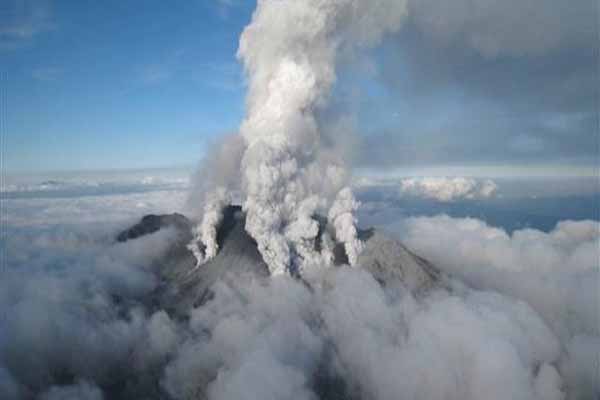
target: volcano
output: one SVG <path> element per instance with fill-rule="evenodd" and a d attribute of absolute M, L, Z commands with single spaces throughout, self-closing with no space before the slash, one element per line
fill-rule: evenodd
<path fill-rule="evenodd" d="M 219 248 L 217 256 L 200 266 L 196 266 L 196 259 L 186 245 L 192 240 L 192 222 L 182 214 L 150 215 L 144 216 L 139 223 L 119 233 L 117 240 L 121 242 L 135 239 L 162 229 L 174 229 L 177 233 L 177 238 L 164 257 L 156 262 L 155 266 L 162 282 L 151 300 L 157 308 L 163 309 L 175 316 L 184 316 L 191 308 L 200 306 L 211 299 L 211 286 L 227 275 L 244 274 L 264 278 L 269 277 L 269 271 L 257 248 L 257 242 L 245 231 L 245 215 L 240 206 L 227 206 L 224 211 L 224 216 L 217 233 Z M 429 262 L 415 254 L 399 241 L 374 228 L 359 230 L 358 237 L 363 241 L 364 247 L 358 261 L 359 266 L 369 271 L 382 286 L 392 283 L 400 283 L 416 295 L 422 294 L 434 287 L 442 285 L 443 280 L 438 269 Z M 348 263 L 342 244 L 336 243 L 334 250 L 334 268 Z M 319 237 L 330 227 L 326 218 L 316 216 L 320 228 Z"/>

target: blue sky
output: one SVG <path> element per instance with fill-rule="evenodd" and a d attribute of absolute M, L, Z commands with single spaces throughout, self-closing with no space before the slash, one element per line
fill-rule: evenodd
<path fill-rule="evenodd" d="M 216 2 L 203 1 L 175 2 L 152 1 L 136 2 L 108 1 L 51 2 L 15 3 L 6 25 L 14 25 L 13 35 L 3 32 L 0 42 L 4 112 L 3 143 L 4 166 L 9 171 L 23 170 L 125 168 L 193 164 L 200 158 L 204 142 L 212 136 L 235 129 L 242 116 L 244 95 L 241 70 L 235 58 L 239 34 L 250 18 L 253 5 L 228 7 Z"/>
<path fill-rule="evenodd" d="M 185 166 L 197 164 L 212 138 L 235 130 L 243 117 L 244 93 L 243 75 L 235 56 L 240 33 L 251 17 L 255 1 L 229 0 L 190 0 L 171 2 L 8 0 L 0 15 L 0 62 L 2 105 L 1 146 L 3 169 L 9 172 Z M 449 9 L 442 0 L 408 0 L 410 11 L 403 28 L 370 53 L 338 68 L 339 80 L 326 116 L 351 116 L 358 134 L 355 161 L 357 167 L 384 169 L 425 166 L 490 166 L 555 171 L 566 170 L 596 173 L 599 162 L 598 110 L 600 105 L 597 5 L 596 0 L 576 0 L 569 14 L 546 0 L 530 0 L 527 18 L 518 0 L 498 2 L 474 11 L 466 0 Z"/>

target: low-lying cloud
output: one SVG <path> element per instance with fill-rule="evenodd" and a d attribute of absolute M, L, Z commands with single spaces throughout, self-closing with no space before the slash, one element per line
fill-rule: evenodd
<path fill-rule="evenodd" d="M 76 380 L 87 380 L 101 386 L 114 381 L 114 376 L 136 374 L 153 365 L 151 361 L 163 350 L 155 344 L 154 337 L 162 332 L 160 315 L 151 315 L 142 300 L 156 287 L 158 281 L 151 268 L 151 261 L 162 256 L 173 242 L 175 231 L 164 230 L 132 242 L 116 245 L 110 234 L 54 227 L 33 231 L 14 231 L 2 241 L 4 256 L 0 284 L 0 311 L 3 329 L 0 333 L 0 365 L 3 371 L 0 375 L 0 392 L 3 398 L 27 398 L 48 391 L 42 398 L 62 398 L 59 393 L 98 393 L 85 384 L 63 389 L 62 385 L 73 386 Z M 145 361 L 134 365 L 140 369 L 131 371 L 133 360 Z"/>
<path fill-rule="evenodd" d="M 189 326 L 192 334 L 166 369 L 163 385 L 172 396 L 183 399 L 202 398 L 222 399 L 239 398 L 316 399 L 335 394 L 352 398 L 396 399 L 400 392 L 416 399 L 478 399 L 483 392 L 490 398 L 505 399 L 508 389 L 512 398 L 533 399 L 562 399 L 561 380 L 553 365 L 560 355 L 559 342 L 538 316 L 526 305 L 497 294 L 467 290 L 452 294 L 442 289 L 423 299 L 415 298 L 400 286 L 381 287 L 365 270 L 344 267 L 329 270 L 311 282 L 313 290 L 287 277 L 278 277 L 268 281 L 248 280 L 232 277 L 216 286 L 214 299 L 204 307 L 192 310 Z"/>
<path fill-rule="evenodd" d="M 492 227 L 477 219 L 437 216 L 408 218 L 394 228 L 408 246 L 443 270 L 454 275 L 474 288 L 495 291 L 526 302 L 541 315 L 560 340 L 565 353 L 561 357 L 559 368 L 563 376 L 567 377 L 571 398 L 587 398 L 600 393 L 597 351 L 600 344 L 600 295 L 598 291 L 600 276 L 600 223 L 596 221 L 564 221 L 559 223 L 553 231 L 547 233 L 532 229 L 517 230 L 511 236 L 501 229 Z"/>
<path fill-rule="evenodd" d="M 79 207 L 96 210 L 94 219 L 56 224 L 59 215 L 44 220 L 45 211 L 29 225 L 18 223 L 36 210 L 67 210 L 74 204 L 72 199 L 19 200 L 20 208 L 9 201 L 10 223 L 0 243 L 6 266 L 0 273 L 0 397 L 8 399 L 110 398 L 217 399 L 245 398 L 314 399 L 338 396 L 349 398 L 395 399 L 400 392 L 413 399 L 480 399 L 483 392 L 490 399 L 576 399 L 597 397 L 598 299 L 598 221 L 562 222 L 550 233 L 524 229 L 509 235 L 478 220 L 441 217 L 407 219 L 395 228 L 409 247 L 455 277 L 426 295 L 414 295 L 397 280 L 380 284 L 365 269 L 344 267 L 326 269 L 306 277 L 308 284 L 288 277 L 266 279 L 232 274 L 215 284 L 211 301 L 188 310 L 186 319 L 177 318 L 147 301 L 160 283 L 153 268 L 175 237 L 169 229 L 122 244 L 114 243 L 114 234 L 129 223 L 131 216 L 115 205 L 118 199 L 82 198 Z M 149 204 L 166 208 L 161 191 Z M 139 201 L 136 193 L 122 207 Z"/>

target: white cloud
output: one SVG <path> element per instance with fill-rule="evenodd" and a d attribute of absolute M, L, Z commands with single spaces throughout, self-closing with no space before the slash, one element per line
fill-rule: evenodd
<path fill-rule="evenodd" d="M 489 180 L 478 181 L 471 178 L 457 177 L 453 178 L 431 177 L 426 177 L 422 178 L 408 178 L 400 180 L 400 194 L 434 199 L 443 202 L 447 202 L 462 199 L 477 199 L 488 198 L 494 196 L 498 187 L 493 181 Z"/>
<path fill-rule="evenodd" d="M 511 235 L 473 219 L 456 220 L 448 217 L 420 218 L 405 220 L 401 232 L 409 246 L 479 290 L 467 289 L 456 281 L 452 291 L 440 289 L 423 297 L 415 297 L 398 282 L 387 282 L 384 288 L 365 270 L 345 268 L 331 269 L 309 276 L 310 289 L 302 282 L 286 277 L 264 280 L 239 275 L 231 276 L 213 286 L 214 298 L 201 307 L 189 309 L 189 320 L 176 320 L 164 310 L 149 310 L 138 300 L 158 283 L 148 267 L 170 245 L 172 231 L 163 231 L 128 243 L 114 244 L 114 233 L 146 212 L 172 212 L 184 205 L 185 191 L 160 191 L 151 192 L 65 198 L 7 199 L 0 248 L 7 264 L 0 272 L 0 310 L 4 329 L 0 331 L 0 396 L 63 398 L 75 394 L 93 399 L 110 397 L 109 388 L 115 373 L 128 383 L 129 397 L 157 398 L 167 392 L 176 399 L 206 398 L 317 398 L 332 388 L 342 395 L 394 400 L 400 392 L 415 399 L 479 399 L 484 392 L 488 398 L 560 399 L 566 381 L 570 398 L 596 393 L 592 351 L 600 343 L 597 325 L 597 268 L 598 222 L 563 222 L 550 234 L 527 229 Z M 53 379 L 58 369 L 73 374 L 73 381 L 66 385 Z"/>
<path fill-rule="evenodd" d="M 477 219 L 461 219 L 445 216 L 408 218 L 394 228 L 408 246 L 443 270 L 482 290 L 492 290 L 526 302 L 541 315 L 560 339 L 567 353 L 562 356 L 559 366 L 563 375 L 567 377 L 572 398 L 600 392 L 598 371 L 587 367 L 592 364 L 589 355 L 600 340 L 600 294 L 597 287 L 600 277 L 600 223 L 596 221 L 564 221 L 559 223 L 553 231 L 547 233 L 532 229 L 517 230 L 511 236 L 503 230 L 489 226 Z"/>
<path fill-rule="evenodd" d="M 479 399 L 484 392 L 489 399 L 517 398 L 522 399 L 558 399 L 562 397 L 560 377 L 552 365 L 559 357 L 560 349 L 558 341 L 540 318 L 528 306 L 497 294 L 467 291 L 461 294 L 439 291 L 426 298 L 416 298 L 391 283 L 385 290 L 366 271 L 346 267 L 330 270 L 311 281 L 312 290 L 288 277 L 279 277 L 264 281 L 232 277 L 214 288 L 215 298 L 203 307 L 191 311 L 190 327 L 194 338 L 183 345 L 167 368 L 163 385 L 177 399 L 191 399 L 204 394 L 210 399 L 243 398 L 314 399 L 324 389 L 343 396 L 393 400 L 401 393 L 413 399 Z M 318 373 L 321 381 L 314 381 Z"/>
<path fill-rule="evenodd" d="M 2 199 L 3 204 L 2 215 L 3 223 L 13 226 L 26 226 L 37 227 L 45 225 L 87 224 L 104 226 L 108 225 L 115 226 L 118 222 L 123 226 L 134 221 L 142 215 L 150 213 L 169 213 L 183 210 L 186 197 L 186 192 L 169 190 L 163 191 L 108 195 L 58 198 L 32 198 Z"/>

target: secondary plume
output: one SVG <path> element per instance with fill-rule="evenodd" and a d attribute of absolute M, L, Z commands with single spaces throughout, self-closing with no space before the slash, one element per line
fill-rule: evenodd
<path fill-rule="evenodd" d="M 313 216 L 333 205 L 329 214 L 333 219 L 336 239 L 344 244 L 350 264 L 355 261 L 360 249 L 352 214 L 356 207 L 352 194 L 345 186 L 345 168 L 341 160 L 322 155 L 319 123 L 316 112 L 326 106 L 330 92 L 336 80 L 336 65 L 342 56 L 378 43 L 384 34 L 398 30 L 406 12 L 406 2 L 395 0 L 376 0 L 367 2 L 358 0 L 312 0 L 299 2 L 294 0 L 259 0 L 251 22 L 241 35 L 238 56 L 244 66 L 248 80 L 246 116 L 239 130 L 245 144 L 241 165 L 242 175 L 241 190 L 243 207 L 247 214 L 246 230 L 256 240 L 259 249 L 272 274 L 288 272 L 316 259 L 328 259 L 327 254 L 317 254 L 313 247 L 318 233 L 318 225 Z M 207 248 L 204 257 L 199 256 L 199 261 L 205 261 L 215 254 L 215 229 L 223 197 L 214 191 L 208 194 L 205 207 L 209 212 L 205 213 L 197 236 Z"/>

